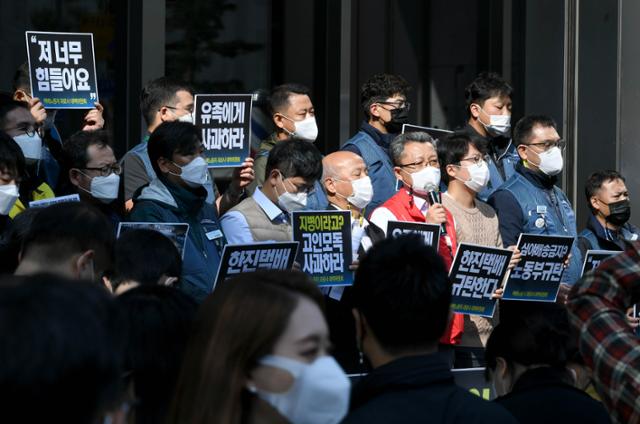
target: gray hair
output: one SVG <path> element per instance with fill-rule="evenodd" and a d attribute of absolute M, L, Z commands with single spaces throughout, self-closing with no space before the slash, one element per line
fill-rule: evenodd
<path fill-rule="evenodd" d="M 401 164 L 401 158 L 404 152 L 405 144 L 412 142 L 424 143 L 426 142 L 430 143 L 435 147 L 435 141 L 427 132 L 410 132 L 397 135 L 390 144 L 389 150 L 393 163 L 397 166 Z"/>

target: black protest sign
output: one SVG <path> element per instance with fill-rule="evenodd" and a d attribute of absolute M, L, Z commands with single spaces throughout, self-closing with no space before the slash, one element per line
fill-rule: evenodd
<path fill-rule="evenodd" d="M 595 250 L 587 250 L 585 256 L 585 260 L 583 264 L 581 276 L 588 272 L 595 269 L 599 266 L 601 262 L 614 255 L 621 253 L 621 251 Z"/>
<path fill-rule="evenodd" d="M 458 247 L 451 269 L 450 276 L 453 283 L 451 305 L 453 311 L 464 314 L 492 317 L 494 313 L 497 300 L 492 298 L 493 293 L 499 288 L 507 272 L 508 267 L 512 254 L 511 250 L 461 243 Z"/>
<path fill-rule="evenodd" d="M 93 33 L 66 33 L 25 31 L 31 88 L 31 95 L 40 99 L 46 109 L 92 109 L 98 100 L 98 91 L 93 40 Z"/>
<path fill-rule="evenodd" d="M 298 253 L 297 262 L 301 265 L 302 271 L 310 275 L 313 280 L 320 286 L 344 286 L 353 284 L 353 272 L 348 269 L 352 261 L 351 220 L 350 211 L 300 211 L 292 213 L 293 239 L 301 244 Z"/>
<path fill-rule="evenodd" d="M 453 133 L 453 131 L 436 128 L 415 125 L 409 124 L 403 124 L 402 129 L 402 133 L 413 132 L 425 132 L 429 134 L 433 139 L 438 140 L 448 135 Z"/>
<path fill-rule="evenodd" d="M 146 222 L 121 222 L 118 226 L 116 238 L 118 238 L 125 232 L 136 229 L 146 229 L 159 232 L 168 238 L 176 246 L 183 260 L 189 228 L 189 224 L 183 223 L 168 223 Z"/>
<path fill-rule="evenodd" d="M 239 167 L 250 154 L 251 132 L 251 116 L 252 94 L 197 94 L 194 101 L 194 122 L 201 132 L 202 140 L 205 150 L 205 158 L 210 168 L 233 167 Z"/>
<path fill-rule="evenodd" d="M 497 396 L 490 383 L 486 381 L 485 374 L 485 368 L 467 368 L 465 369 L 452 369 L 453 378 L 456 385 L 471 392 L 473 394 L 480 397 L 485 400 L 490 401 L 496 398 Z"/>
<path fill-rule="evenodd" d="M 527 234 L 521 234 L 517 246 L 521 253 L 521 258 L 516 267 L 512 269 L 504 289 L 503 299 L 512 300 L 554 302 L 558 294 L 562 275 L 564 271 L 564 263 L 568 256 L 574 241 L 574 237 Z"/>
<path fill-rule="evenodd" d="M 298 242 L 264 242 L 266 243 L 244 244 L 229 244 L 225 245 L 216 278 L 216 284 L 227 279 L 243 273 L 252 272 L 261 269 L 286 270 L 292 268 L 298 247 Z"/>
<path fill-rule="evenodd" d="M 425 243 L 437 250 L 438 250 L 441 226 L 436 224 L 421 223 L 415 222 L 389 221 L 387 227 L 387 237 L 396 237 L 405 234 L 418 234 L 423 236 Z"/>

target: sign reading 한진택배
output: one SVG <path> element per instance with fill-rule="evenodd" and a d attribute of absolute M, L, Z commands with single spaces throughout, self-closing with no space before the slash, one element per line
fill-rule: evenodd
<path fill-rule="evenodd" d="M 201 132 L 202 140 L 205 150 L 205 155 L 208 166 L 212 168 L 231 167 L 240 167 L 250 153 L 251 133 L 251 118 L 252 94 L 223 94 L 217 95 L 197 94 L 194 101 L 195 124 Z"/>
<path fill-rule="evenodd" d="M 298 247 L 298 242 L 264 242 L 266 243 L 240 244 L 235 245 L 231 244 L 225 245 L 216 278 L 216 285 L 220 282 L 243 273 L 252 272 L 261 269 L 286 270 L 292 268 Z"/>
<path fill-rule="evenodd" d="M 521 258 L 517 265 L 512 269 L 504 289 L 503 300 L 515 300 L 553 302 L 556 300 L 564 270 L 564 263 L 567 259 L 574 241 L 574 237 L 527 234 L 521 234 L 517 246 L 521 253 Z"/>
<path fill-rule="evenodd" d="M 98 100 L 98 92 L 93 40 L 93 33 L 66 33 L 25 31 L 31 86 L 31 96 L 39 98 L 46 109 L 92 109 Z"/>
<path fill-rule="evenodd" d="M 307 273 L 320 286 L 344 286 L 353 284 L 353 272 L 349 269 L 352 259 L 351 224 L 350 211 L 301 211 L 292 213 L 293 238 L 300 243 L 300 247 L 297 258 L 303 272 Z"/>
<path fill-rule="evenodd" d="M 497 300 L 493 298 L 494 291 L 499 288 L 506 274 L 513 253 L 511 250 L 461 243 L 458 247 L 451 269 L 450 275 L 452 283 L 452 293 L 451 306 L 453 311 L 464 314 L 492 317 L 494 313 Z"/>

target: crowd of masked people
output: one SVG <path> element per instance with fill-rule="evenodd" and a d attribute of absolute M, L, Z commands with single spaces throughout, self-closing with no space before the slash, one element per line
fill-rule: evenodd
<path fill-rule="evenodd" d="M 273 131 L 220 189 L 206 163 L 200 132 L 193 124 L 194 91 L 188 84 L 164 77 L 148 82 L 140 96 L 140 108 L 147 127 L 145 137 L 121 158 L 116 158 L 100 104 L 83 115 L 74 134 L 59 133 L 54 113 L 31 95 L 28 66 L 22 65 L 13 80 L 13 92 L 0 94 L 0 404 L 7 422 L 134 423 L 573 423 L 640 423 L 640 353 L 634 304 L 640 301 L 640 230 L 630 223 L 629 193 L 623 176 L 614 170 L 596 170 L 585 183 L 585 199 L 592 213 L 579 233 L 573 206 L 557 183 L 564 166 L 564 142 L 552 117 L 528 114 L 511 126 L 512 87 L 495 73 L 482 73 L 466 87 L 467 124 L 435 139 L 428 131 L 402 132 L 410 107 L 407 82 L 398 75 L 376 74 L 361 87 L 363 119 L 359 131 L 336 151 L 322 155 L 314 145 L 318 132 L 311 92 L 301 84 L 285 84 L 272 89 L 267 106 Z M 493 295 L 500 305 L 493 318 L 451 313 L 449 270 L 460 242 L 514 250 L 510 269 L 521 259 L 516 244 L 522 233 L 569 236 L 575 241 L 565 263 L 560 293 L 555 303 L 503 301 L 501 287 Z M 297 270 L 256 271 L 214 285 L 224 245 L 292 240 L 291 212 L 301 210 L 345 210 L 351 213 L 354 285 L 320 290 L 307 275 Z M 437 252 L 418 236 L 385 237 L 389 221 L 421 222 L 442 225 Z M 132 229 L 115 238 L 119 222 L 189 223 L 183 253 L 159 231 Z M 482 367 L 496 400 L 487 401 L 454 384 L 453 369 Z M 612 250 L 622 252 L 580 278 L 586 250 Z M 80 200 L 36 207 L 30 203 L 76 193 Z"/>

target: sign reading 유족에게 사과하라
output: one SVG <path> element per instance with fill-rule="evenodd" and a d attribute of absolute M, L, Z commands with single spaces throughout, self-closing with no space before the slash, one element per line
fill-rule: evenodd
<path fill-rule="evenodd" d="M 31 85 L 31 96 L 39 98 L 46 109 L 92 109 L 98 101 L 98 91 L 93 40 L 93 33 L 66 33 L 26 31 L 25 35 Z"/>
<path fill-rule="evenodd" d="M 506 274 L 513 252 L 505 249 L 461 243 L 458 247 L 451 269 L 450 276 L 452 283 L 452 294 L 451 303 L 453 311 L 464 314 L 492 317 L 495 311 L 497 299 L 493 298 L 494 291 L 499 288 Z"/>
<path fill-rule="evenodd" d="M 564 263 L 567 259 L 574 241 L 574 237 L 527 234 L 521 234 L 517 246 L 521 253 L 521 258 L 517 265 L 512 269 L 504 288 L 503 299 L 508 300 L 515 300 L 553 302 L 556 300 L 564 270 Z"/>
<path fill-rule="evenodd" d="M 194 123 L 201 132 L 202 140 L 205 150 L 205 158 L 210 168 L 234 167 L 240 167 L 250 153 L 251 131 L 251 116 L 252 94 L 197 94 L 194 101 Z"/>
<path fill-rule="evenodd" d="M 344 286 L 353 284 L 353 273 L 349 268 L 352 261 L 351 220 L 349 211 L 301 211 L 292 213 L 293 238 L 300 243 L 297 259 L 303 272 L 307 273 L 320 287 L 333 286 Z"/>

